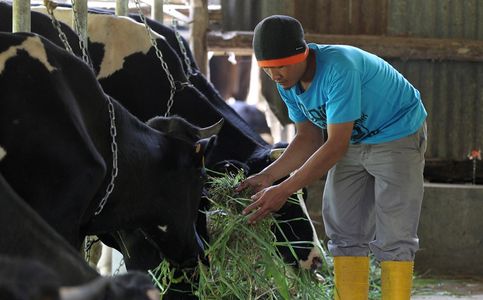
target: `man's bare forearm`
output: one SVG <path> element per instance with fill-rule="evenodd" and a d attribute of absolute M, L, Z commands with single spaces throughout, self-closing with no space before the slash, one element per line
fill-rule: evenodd
<path fill-rule="evenodd" d="M 273 183 L 274 182 L 288 175 L 295 170 L 301 167 L 309 158 L 323 143 L 323 136 L 321 131 L 317 131 L 317 135 L 311 134 L 297 134 L 294 139 L 289 145 L 281 156 L 273 163 L 262 171 L 261 173 L 268 175 Z"/>

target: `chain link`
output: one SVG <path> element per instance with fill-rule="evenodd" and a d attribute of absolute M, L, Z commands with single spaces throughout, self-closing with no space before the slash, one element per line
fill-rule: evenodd
<path fill-rule="evenodd" d="M 114 181 L 118 174 L 118 148 L 116 140 L 117 131 L 115 123 L 115 112 L 111 97 L 106 95 L 106 100 L 107 98 L 110 123 L 111 149 L 112 157 L 112 168 L 110 181 L 106 189 L 106 193 L 101 200 L 95 212 L 96 216 L 100 214 L 115 186 Z M 79 39 L 79 46 L 82 51 L 82 60 L 93 70 L 94 70 L 92 62 L 88 54 L 86 42 L 87 38 L 82 35 L 80 29 L 80 25 L 77 19 L 78 18 L 78 14 L 75 8 L 75 0 L 72 0 L 72 9 L 74 13 L 74 26 Z M 75 56 L 76 56 L 71 47 L 64 32 L 62 31 L 60 23 L 55 17 L 53 11 L 57 6 L 57 4 L 50 0 L 44 0 L 44 4 L 46 7 L 47 11 L 51 18 L 53 26 L 57 29 L 60 38 L 68 52 Z"/>
<path fill-rule="evenodd" d="M 94 236 L 86 236 L 84 242 L 84 252 L 85 256 L 84 258 L 89 264 L 90 262 L 91 252 L 93 245 L 100 241 L 100 239 L 96 237 L 95 239 Z"/>
<path fill-rule="evenodd" d="M 146 31 L 147 35 L 151 41 L 151 43 L 155 50 L 156 55 L 159 59 L 161 63 L 163 69 L 166 74 L 170 84 L 171 89 L 170 90 L 170 95 L 167 104 L 167 109 L 164 116 L 167 117 L 170 115 L 170 111 L 174 103 L 174 95 L 176 91 L 176 85 L 173 77 L 169 70 L 167 63 L 165 61 L 162 53 L 157 46 L 157 42 L 150 29 L 145 16 L 142 11 L 139 0 L 134 0 L 135 3 L 138 10 L 139 15 L 144 24 Z"/>
<path fill-rule="evenodd" d="M 118 275 L 121 269 L 124 265 L 125 263 L 124 258 L 121 258 L 121 259 L 118 266 L 114 272 L 112 274 L 113 276 Z"/>
<path fill-rule="evenodd" d="M 58 32 L 59 37 L 62 42 L 63 43 L 66 50 L 73 55 L 75 55 L 72 49 L 64 32 L 62 31 L 60 22 L 58 21 L 54 15 L 53 11 L 57 6 L 58 5 L 54 2 L 49 0 L 44 0 L 44 4 L 49 15 L 51 19 L 51 21 L 54 27 Z"/>
<path fill-rule="evenodd" d="M 76 8 L 75 1 L 76 0 L 71 0 L 72 8 L 74 15 L 74 23 L 73 21 L 74 28 L 79 38 L 79 48 L 81 49 L 82 53 L 82 59 L 93 71 L 93 65 L 88 54 L 87 45 L 86 46 L 87 39 L 87 35 L 86 37 L 83 33 L 82 35 L 80 24 L 78 20 L 79 16 Z"/>
<path fill-rule="evenodd" d="M 193 70 L 191 66 L 191 62 L 187 54 L 187 51 L 185 47 L 181 36 L 179 32 L 176 27 L 177 27 L 177 22 L 174 18 L 173 21 L 173 29 L 175 33 L 176 38 L 178 42 L 181 53 L 183 54 L 184 62 L 186 65 L 187 69 L 187 73 L 186 75 L 189 82 L 191 76 L 197 74 L 197 72 L 193 72 Z"/>
<path fill-rule="evenodd" d="M 100 214 L 104 207 L 107 202 L 108 197 L 109 197 L 113 190 L 115 185 L 115 179 L 118 175 L 118 146 L 116 141 L 117 131 L 115 123 L 115 115 L 114 106 L 111 97 L 106 95 L 107 97 L 109 114 L 110 118 L 110 127 L 111 143 L 112 163 L 111 178 L 109 183 L 106 189 L 106 193 L 99 203 L 98 207 L 95 212 L 96 216 Z"/>

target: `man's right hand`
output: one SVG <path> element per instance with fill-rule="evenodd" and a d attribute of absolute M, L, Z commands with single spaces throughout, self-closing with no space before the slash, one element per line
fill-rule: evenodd
<path fill-rule="evenodd" d="M 259 173 L 249 177 L 240 183 L 235 189 L 236 192 L 240 192 L 246 189 L 250 189 L 248 190 L 253 194 L 257 193 L 263 189 L 268 187 L 272 185 L 273 182 L 269 174 L 263 173 Z"/>

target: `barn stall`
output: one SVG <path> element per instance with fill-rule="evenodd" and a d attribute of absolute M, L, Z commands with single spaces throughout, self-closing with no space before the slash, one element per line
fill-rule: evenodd
<path fill-rule="evenodd" d="M 420 90 L 428 115 L 428 144 L 425 173 L 426 183 L 420 227 L 421 249 L 416 258 L 416 269 L 422 273 L 442 274 L 483 275 L 483 237 L 481 233 L 482 223 L 478 216 L 481 211 L 483 198 L 483 162 L 478 154 L 483 144 L 482 122 L 483 110 L 483 64 L 482 5 L 476 1 L 368 1 L 329 1 L 314 0 L 301 2 L 291 1 L 222 1 L 223 25 L 228 31 L 222 33 L 208 32 L 208 49 L 243 53 L 250 49 L 252 35 L 250 31 L 262 17 L 274 14 L 286 14 L 298 18 L 304 27 L 307 41 L 319 43 L 353 45 L 374 53 L 388 61 Z M 262 96 L 282 126 L 290 124 L 285 108 L 268 76 L 260 74 Z M 320 220 L 320 195 L 309 204 L 315 220 Z M 461 256 L 455 245 L 465 245 Z M 281 136 L 291 137 L 290 133 Z"/>
<path fill-rule="evenodd" d="M 427 164 L 425 171 L 427 181 L 420 226 L 421 250 L 416 257 L 416 267 L 419 272 L 440 275 L 483 275 L 483 237 L 480 230 L 483 225 L 478 216 L 483 204 L 483 164 L 478 155 L 471 155 L 472 151 L 481 149 L 483 143 L 482 124 L 483 109 L 482 66 L 483 49 L 481 21 L 483 7 L 476 1 L 427 1 L 423 2 L 405 1 L 332 1 L 313 0 L 300 2 L 292 1 L 220 1 L 220 8 L 210 10 L 206 1 L 193 1 L 188 4 L 180 2 L 175 6 L 163 5 L 169 21 L 174 15 L 186 29 L 192 28 L 193 36 L 186 34 L 201 70 L 209 76 L 208 57 L 226 54 L 250 57 L 252 30 L 257 21 L 270 14 L 287 14 L 299 18 L 307 32 L 307 40 L 312 42 L 354 45 L 372 52 L 384 58 L 394 66 L 420 90 L 429 115 L 428 120 L 429 143 L 426 154 Z M 281 127 L 287 132 L 275 134 L 278 139 L 289 140 L 293 135 L 287 116 L 273 86 L 264 75 L 260 74 L 262 96 L 257 97 L 266 101 L 259 104 L 275 121 L 269 123 L 274 131 Z M 320 219 L 320 197 L 310 199 L 309 206 L 314 219 Z M 318 230 L 323 234 L 323 228 L 319 225 Z M 211 26 L 218 30 L 208 30 Z M 151 11 L 148 4 L 145 9 Z"/>

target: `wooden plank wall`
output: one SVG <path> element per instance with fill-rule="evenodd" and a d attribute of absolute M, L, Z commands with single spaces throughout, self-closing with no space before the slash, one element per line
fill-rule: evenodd
<path fill-rule="evenodd" d="M 300 20 L 303 25 L 306 32 L 316 33 L 339 34 L 362 34 L 385 35 L 387 26 L 387 0 L 340 0 L 336 1 L 332 0 L 302 0 L 295 3 L 293 16 Z"/>
<path fill-rule="evenodd" d="M 388 35 L 389 36 L 483 40 L 483 1 L 478 0 L 311 0 L 297 0 L 291 10 L 286 13 L 299 19 L 307 33 Z M 429 114 L 428 127 L 430 142 L 428 146 L 427 157 L 431 159 L 442 159 L 465 160 L 469 150 L 476 148 L 483 149 L 483 63 L 477 63 L 446 61 L 414 61 L 401 59 L 386 59 L 415 85 L 420 91 Z"/>
<path fill-rule="evenodd" d="M 256 18 L 249 21 L 254 26 L 261 18 L 273 14 L 285 14 L 293 16 L 300 20 L 307 33 L 362 35 L 458 39 L 483 41 L 483 0 L 253 0 L 260 11 L 249 14 L 245 13 L 246 17 Z M 464 160 L 471 149 L 483 149 L 483 63 L 430 60 L 412 60 L 402 57 L 395 59 L 386 59 L 393 65 L 419 89 L 429 114 L 428 125 L 430 143 L 428 147 L 427 157 L 431 159 Z M 268 87 L 264 89 L 264 95 L 272 103 L 276 103 L 279 96 Z M 286 118 L 281 123 L 288 122 Z"/>
<path fill-rule="evenodd" d="M 479 63 L 436 61 L 405 61 L 394 59 L 389 61 L 408 78 L 420 91 L 429 114 L 428 121 L 428 128 L 430 141 L 427 154 L 428 158 L 465 160 L 468 153 L 472 148 L 483 148 L 483 64 Z M 423 37 L 450 38 L 459 38 L 479 40 L 483 40 L 483 2 L 479 0 L 427 0 L 423 1 L 411 0 L 390 0 L 388 8 L 388 35 Z"/>

